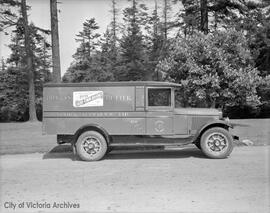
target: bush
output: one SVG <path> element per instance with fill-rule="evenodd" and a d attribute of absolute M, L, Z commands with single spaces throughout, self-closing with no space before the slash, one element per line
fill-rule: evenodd
<path fill-rule="evenodd" d="M 258 71 L 254 66 L 244 34 L 231 29 L 227 31 L 217 31 L 212 34 L 205 35 L 199 32 L 191 36 L 185 38 L 181 37 L 177 38 L 170 49 L 170 56 L 159 62 L 156 71 L 167 73 L 165 80 L 170 80 L 181 84 L 184 100 L 187 106 L 213 107 L 217 107 L 225 109 L 226 107 L 247 106 L 254 108 L 261 104 L 260 99 L 257 93 L 257 88 L 260 84 L 262 79 L 259 75 Z"/>

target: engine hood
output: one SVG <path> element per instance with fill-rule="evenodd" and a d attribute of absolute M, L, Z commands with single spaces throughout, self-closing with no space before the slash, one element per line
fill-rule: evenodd
<path fill-rule="evenodd" d="M 174 111 L 175 114 L 184 115 L 188 115 L 205 116 L 217 116 L 221 118 L 222 116 L 222 112 L 218 111 L 220 110 L 209 108 L 175 108 Z"/>

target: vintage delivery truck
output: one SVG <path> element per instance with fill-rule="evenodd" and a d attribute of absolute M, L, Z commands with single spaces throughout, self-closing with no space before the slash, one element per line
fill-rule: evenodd
<path fill-rule="evenodd" d="M 91 161 L 99 160 L 110 150 L 114 147 L 120 147 L 157 146 L 161 147 L 180 146 L 193 143 L 207 156 L 211 158 L 226 158 L 233 151 L 233 140 L 238 137 L 230 135 L 229 129 L 234 127 L 227 119 L 223 119 L 222 113 L 216 109 L 194 108 L 188 108 L 176 107 L 175 93 L 179 88 L 179 84 L 167 82 L 149 82 L 114 82 L 92 83 L 71 83 L 47 84 L 44 86 L 43 103 L 43 133 L 57 135 L 57 140 L 58 144 L 67 143 L 71 143 L 74 150 L 82 160 Z"/>

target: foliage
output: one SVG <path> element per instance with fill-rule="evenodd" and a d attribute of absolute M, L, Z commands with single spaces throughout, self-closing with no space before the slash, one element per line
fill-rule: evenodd
<path fill-rule="evenodd" d="M 126 0 L 130 3 L 122 12 L 122 21 L 118 20 L 120 11 L 117 7 L 117 0 L 111 0 L 112 4 L 111 12 L 112 18 L 104 34 L 100 33 L 99 25 L 94 18 L 85 19 L 81 30 L 74 39 L 78 42 L 78 47 L 73 56 L 74 59 L 63 77 L 64 82 L 152 80 L 167 80 L 182 83 L 182 89 L 179 94 L 182 106 L 222 107 L 226 112 L 240 117 L 249 114 L 253 116 L 270 116 L 270 88 L 269 84 L 270 66 L 270 2 L 266 0 L 258 1 L 228 0 L 169 0 L 155 1 L 154 10 L 149 9 L 141 0 Z M 0 31 L 10 26 L 16 26 L 10 46 L 12 52 L 9 58 L 1 60 L 0 83 L 0 109 L 2 119 L 13 120 L 26 120 L 28 108 L 28 77 L 26 67 L 26 54 L 24 48 L 24 34 L 22 24 L 22 20 L 19 15 L 20 2 L 13 0 L 2 0 L 0 11 Z M 30 24 L 31 44 L 33 56 L 36 98 L 36 104 L 41 110 L 42 84 L 51 78 L 51 64 L 50 45 L 42 32 L 49 32 Z M 177 14 L 178 20 L 173 20 L 177 4 L 181 5 Z M 202 28 L 202 9 L 204 13 L 204 28 Z M 198 31 L 203 31 L 209 35 L 204 35 Z"/>
<path fill-rule="evenodd" d="M 95 52 L 96 48 L 98 45 L 98 44 L 97 40 L 100 36 L 101 35 L 95 32 L 99 27 L 95 21 L 95 20 L 93 17 L 92 19 L 86 20 L 83 24 L 83 30 L 79 32 L 80 33 L 75 36 L 77 37 L 75 40 L 80 43 L 79 48 L 78 46 L 76 53 L 72 56 L 74 57 L 76 61 L 81 61 L 86 60 L 90 61 L 91 59 L 91 54 Z"/>
<path fill-rule="evenodd" d="M 11 26 L 16 26 L 19 19 L 17 14 L 15 11 L 20 7 L 21 3 L 15 0 L 1 0 L 0 3 L 1 7 L 0 8 L 0 32 L 3 31 L 7 30 L 5 29 Z"/>
<path fill-rule="evenodd" d="M 234 30 L 227 31 L 216 31 L 214 34 L 204 35 L 200 32 L 186 38 L 179 37 L 175 41 L 171 48 L 170 57 L 160 62 L 157 68 L 160 71 L 167 73 L 167 78 L 182 84 L 183 101 L 184 105 L 196 106 L 219 107 L 223 108 L 227 106 L 243 105 L 245 104 L 254 106 L 258 106 L 260 102 L 256 89 L 260 83 L 261 79 L 257 70 L 253 65 L 251 56 L 247 44 L 246 40 L 242 33 Z"/>
<path fill-rule="evenodd" d="M 115 57 L 115 53 L 116 51 L 114 41 L 115 41 L 108 30 L 104 36 L 102 44 L 101 51 L 97 50 L 97 46 L 100 45 L 100 41 L 97 39 L 101 36 L 95 32 L 99 28 L 94 19 L 90 19 L 85 21 L 83 25 L 83 31 L 79 32 L 76 41 L 80 42 L 80 45 L 73 57 L 74 57 L 75 61 L 71 65 L 63 77 L 63 82 L 75 82 L 98 81 L 105 81 L 112 80 L 113 78 L 112 70 L 108 69 L 108 64 L 111 63 L 112 58 L 109 57 Z"/>
<path fill-rule="evenodd" d="M 23 120 L 25 113 L 26 115 L 27 109 L 27 102 L 28 98 L 27 94 L 28 90 L 27 86 L 28 84 L 27 77 L 27 73 L 25 69 L 22 73 L 21 69 L 14 67 L 10 67 L 4 71 L 3 70 L 0 74 L 0 95 L 1 93 L 0 99 L 1 99 L 0 103 L 0 107 L 1 121 L 10 120 Z"/>
<path fill-rule="evenodd" d="M 119 70 L 117 74 L 117 80 L 134 80 L 132 81 L 141 80 L 146 80 L 148 74 L 146 69 L 147 65 L 148 58 L 144 48 L 144 44 L 143 35 L 141 29 L 142 24 L 146 21 L 142 18 L 142 14 L 146 13 L 147 9 L 144 4 L 138 4 L 138 0 L 132 0 L 132 5 L 124 10 L 124 20 L 127 27 L 126 31 L 124 33 L 120 43 L 121 49 L 121 56 Z"/>
<path fill-rule="evenodd" d="M 28 73 L 26 67 L 26 56 L 24 46 L 23 29 L 19 26 L 15 29 L 11 41 L 13 42 L 8 46 L 11 50 L 11 54 L 7 61 L 7 69 L 0 71 L 0 82 L 1 80 L 0 89 L 0 107 L 1 121 L 10 120 L 19 120 L 19 121 L 28 119 L 28 104 L 29 100 L 28 91 L 29 84 L 28 83 Z M 51 62 L 50 53 L 49 55 L 50 46 L 47 42 L 45 37 L 38 32 L 35 26 L 31 23 L 30 28 L 31 48 L 33 52 L 33 64 L 35 69 L 34 76 L 34 81 L 36 93 L 36 97 L 35 99 L 38 110 L 39 118 L 41 118 L 41 114 L 42 108 L 41 109 L 42 99 L 42 88 L 44 82 L 48 82 L 51 78 L 51 74 L 50 70 Z"/>
<path fill-rule="evenodd" d="M 200 8 L 198 2 L 199 1 L 189 0 L 182 0 L 183 7 L 184 8 L 180 10 L 178 14 L 178 23 L 177 23 L 181 30 L 182 28 L 183 30 L 183 32 L 182 32 L 185 36 L 189 34 L 193 34 L 194 31 L 199 29 L 200 21 Z"/>
<path fill-rule="evenodd" d="M 146 43 L 147 54 L 149 55 L 149 63 L 148 61 L 149 66 L 148 69 L 152 79 L 157 80 L 159 79 L 158 73 L 155 73 L 155 68 L 159 60 L 160 60 L 166 56 L 169 40 L 167 36 L 169 28 L 169 25 L 173 23 L 169 22 L 168 23 L 168 18 L 167 16 L 171 8 L 168 6 L 171 6 L 167 4 L 167 7 L 163 9 L 163 17 L 164 21 L 163 22 L 161 17 L 159 17 L 158 10 L 158 6 L 156 1 L 155 3 L 155 7 L 152 13 L 148 18 L 148 23 L 149 27 L 147 29 L 147 33 L 145 37 Z M 164 18 L 164 14 L 166 14 L 166 21 Z M 164 1 L 164 3 L 164 8 L 166 5 Z"/>

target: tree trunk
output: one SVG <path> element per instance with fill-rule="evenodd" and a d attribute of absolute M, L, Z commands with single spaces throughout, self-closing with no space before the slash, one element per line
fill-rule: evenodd
<path fill-rule="evenodd" d="M 168 4 L 167 0 L 164 0 L 164 37 L 166 41 L 167 39 L 167 20 L 168 22 L 167 17 L 168 13 L 167 15 L 168 11 Z"/>
<path fill-rule="evenodd" d="M 201 30 L 204 34 L 208 34 L 208 11 L 207 0 L 200 0 L 201 14 L 201 24 L 200 28 Z"/>
<path fill-rule="evenodd" d="M 53 81 L 56 82 L 61 82 L 61 75 L 60 58 L 59 41 L 58 24 L 57 5 L 57 1 L 55 0 L 50 0 L 51 18 L 51 29 L 52 47 L 52 53 L 53 71 Z"/>
<path fill-rule="evenodd" d="M 218 16 L 216 11 L 214 11 L 214 29 L 216 32 L 218 25 Z"/>
<path fill-rule="evenodd" d="M 33 60 L 32 56 L 32 52 L 30 44 L 30 36 L 28 22 L 26 4 L 26 0 L 21 0 L 21 8 L 23 21 L 24 33 L 25 38 L 24 39 L 26 56 L 27 58 L 28 81 L 29 85 L 29 121 L 37 121 L 36 111 L 35 102 L 35 96 L 34 79 Z"/>
<path fill-rule="evenodd" d="M 156 39 L 158 32 L 158 11 L 157 0 L 155 0 L 155 4 L 154 15 L 154 25 L 153 23 L 154 27 L 153 25 L 154 36 Z"/>
<path fill-rule="evenodd" d="M 112 24 L 113 40 L 113 47 L 115 52 L 116 48 L 116 44 L 117 40 L 116 31 L 116 14 L 117 16 L 116 12 L 117 14 L 116 5 L 116 1 L 114 0 L 112 0 L 112 7 L 113 19 Z"/>
<path fill-rule="evenodd" d="M 137 34 L 135 33 L 137 33 L 135 29 L 136 21 L 136 14 L 137 16 L 136 11 L 136 0 L 133 0 L 132 3 L 132 9 L 133 7 L 132 12 L 132 32 L 133 36 Z"/>

